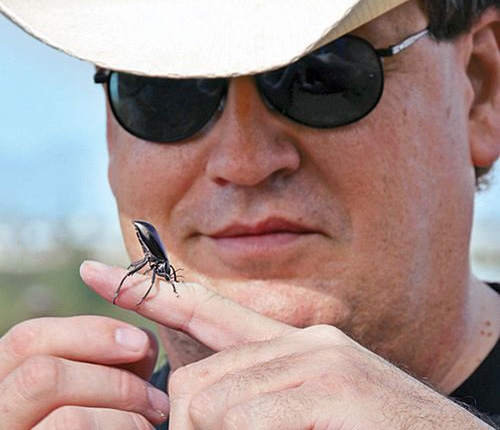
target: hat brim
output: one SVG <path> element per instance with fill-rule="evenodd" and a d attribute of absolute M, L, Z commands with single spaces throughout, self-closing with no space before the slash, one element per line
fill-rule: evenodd
<path fill-rule="evenodd" d="M 0 11 L 30 34 L 44 42 L 73 56 L 90 62 L 104 68 L 151 76 L 178 77 L 214 77 L 253 74 L 288 64 L 320 46 L 368 22 L 408 0 L 276 0 L 211 0 L 123 0 L 0 0 Z"/>

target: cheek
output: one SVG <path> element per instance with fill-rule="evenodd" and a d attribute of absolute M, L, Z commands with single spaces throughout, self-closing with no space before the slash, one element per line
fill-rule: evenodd
<path fill-rule="evenodd" d="M 200 143 L 188 142 L 177 145 L 158 144 L 144 141 L 136 138 L 127 133 L 117 124 L 112 123 L 108 125 L 109 153 L 109 167 L 108 171 L 111 188 L 116 200 L 121 224 L 130 255 L 141 254 L 130 222 L 135 219 L 141 219 L 150 222 L 157 227 L 172 257 L 178 247 L 179 235 L 177 209 L 185 199 L 195 193 L 195 184 L 203 167 L 203 148 Z"/>
<path fill-rule="evenodd" d="M 365 142 L 363 158 L 367 160 L 359 174 L 365 171 L 364 190 L 362 186 L 358 204 L 365 205 L 363 210 L 352 208 L 355 230 L 364 241 L 357 242 L 359 255 L 369 255 L 368 250 L 375 251 L 364 263 L 371 273 L 377 273 L 376 265 L 382 262 L 384 267 L 391 265 L 395 276 L 413 273 L 412 283 L 417 283 L 430 276 L 435 275 L 454 260 L 456 267 L 467 267 L 467 262 L 458 259 L 467 254 L 468 238 L 472 215 L 468 208 L 473 198 L 474 190 L 473 170 L 470 164 L 467 134 L 467 121 L 465 93 L 456 92 L 463 87 L 462 77 L 451 69 L 452 65 L 443 61 L 444 68 L 436 75 L 426 74 L 426 64 L 410 65 L 422 73 L 410 75 L 419 81 L 408 84 L 406 74 L 401 74 L 387 82 L 386 91 L 377 112 L 365 122 L 366 130 L 359 129 L 360 136 L 377 136 L 376 140 Z"/>
<path fill-rule="evenodd" d="M 111 188 L 115 197 L 120 216 L 130 219 L 144 219 L 156 223 L 168 216 L 169 208 L 174 205 L 177 196 L 175 191 L 180 189 L 178 181 L 182 178 L 179 171 L 179 167 L 175 162 L 175 157 L 169 156 L 173 149 L 163 145 L 146 142 L 135 138 L 122 130 L 118 130 L 114 135 L 114 139 L 110 144 L 108 173 Z"/>
<path fill-rule="evenodd" d="M 435 58 L 404 65 L 404 70 L 388 72 L 385 92 L 380 103 L 372 113 L 361 121 L 332 134 L 331 145 L 315 155 L 316 170 L 329 180 L 329 186 L 349 212 L 353 234 L 352 264 L 365 264 L 368 273 L 375 273 L 392 262 L 393 272 L 408 273 L 408 267 L 426 266 L 428 261 L 417 261 L 418 254 L 426 260 L 441 252 L 445 255 L 455 246 L 459 254 L 464 254 L 464 248 L 468 246 L 463 233 L 470 228 L 471 214 L 467 208 L 474 195 L 474 181 L 468 146 L 467 113 L 467 92 L 456 91 L 464 86 L 463 77 L 457 69 L 457 61 L 451 48 L 441 46 L 435 55 L 442 57 L 442 69 L 437 73 L 431 63 Z"/>
<path fill-rule="evenodd" d="M 399 192 L 424 207 L 435 203 L 435 199 L 443 200 L 445 196 L 462 195 L 464 189 L 470 190 L 472 172 L 469 153 L 468 136 L 467 91 L 459 91 L 466 87 L 453 46 L 444 45 L 433 45 L 429 50 L 432 54 L 419 61 L 418 54 L 404 66 L 403 72 L 389 77 L 377 121 L 372 127 L 380 135 L 384 137 L 384 141 L 376 143 L 384 147 L 380 162 L 386 165 L 384 181 L 389 185 L 394 185 Z M 434 67 L 439 62 L 440 68 Z"/>
<path fill-rule="evenodd" d="M 127 138 L 115 142 L 109 158 L 109 177 L 111 188 L 115 197 L 120 213 L 133 218 L 141 214 L 139 209 L 141 206 L 145 208 L 150 206 L 150 202 L 159 197 L 157 195 L 161 188 L 155 185 L 161 182 L 157 175 L 158 175 L 156 163 L 150 161 L 153 155 L 144 143 L 139 141 L 135 142 L 129 142 L 133 139 Z"/>

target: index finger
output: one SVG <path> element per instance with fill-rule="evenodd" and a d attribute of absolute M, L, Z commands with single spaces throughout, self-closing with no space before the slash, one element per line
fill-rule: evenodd
<path fill-rule="evenodd" d="M 160 281 L 160 287 L 155 289 L 141 305 L 136 306 L 142 295 L 150 285 L 150 277 L 135 275 L 130 280 L 126 289 L 122 290 L 117 304 L 123 308 L 133 310 L 145 317 L 160 324 L 187 334 L 215 351 L 219 351 L 238 344 L 267 340 L 295 330 L 293 327 L 262 315 L 214 292 L 199 284 L 189 283 L 177 284 L 180 291 L 179 295 L 173 294 L 171 285 Z M 126 273 L 124 269 L 108 266 L 98 262 L 87 261 L 82 264 L 80 271 L 83 281 L 106 300 L 111 301 L 120 281 Z"/>

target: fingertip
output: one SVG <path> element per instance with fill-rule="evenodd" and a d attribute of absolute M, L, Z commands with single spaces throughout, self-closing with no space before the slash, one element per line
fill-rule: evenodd
<path fill-rule="evenodd" d="M 160 421 L 165 421 L 168 417 L 170 410 L 170 399 L 166 393 L 152 386 L 147 386 L 147 393 L 148 399 L 152 409 L 160 416 Z"/>
<path fill-rule="evenodd" d="M 154 331 L 147 327 L 139 327 L 148 337 L 150 342 L 151 348 L 157 352 L 159 351 L 159 343 L 158 338 Z"/>
<path fill-rule="evenodd" d="M 80 276 L 84 283 L 108 301 L 112 301 L 112 291 L 116 276 L 116 271 L 118 269 L 97 261 L 87 260 L 80 265 Z"/>
<path fill-rule="evenodd" d="M 157 338 L 151 330 L 144 328 L 136 328 L 144 333 L 148 339 L 147 347 L 146 347 L 140 360 L 134 362 L 126 363 L 120 366 L 122 368 L 128 370 L 146 380 L 150 380 L 156 368 L 159 355 L 159 344 Z"/>
<path fill-rule="evenodd" d="M 88 277 L 90 275 L 95 274 L 101 272 L 105 270 L 109 270 L 110 266 L 100 262 L 91 260 L 84 260 L 80 266 L 80 274 L 82 278 Z"/>
<path fill-rule="evenodd" d="M 141 352 L 145 351 L 148 346 L 150 341 L 149 337 L 143 330 L 133 327 L 119 327 L 115 332 L 115 342 L 120 346 L 124 348 L 133 352 Z"/>
<path fill-rule="evenodd" d="M 149 340 L 149 347 L 146 354 L 147 359 L 151 362 L 151 367 L 149 370 L 148 376 L 152 374 L 156 366 L 160 351 L 160 347 L 158 339 L 156 335 L 153 331 L 149 329 L 144 327 L 139 327 L 148 336 Z"/>
<path fill-rule="evenodd" d="M 80 266 L 80 275 L 82 279 L 86 284 L 94 289 L 100 289 L 104 286 L 115 281 L 117 277 L 117 273 L 121 271 L 119 268 L 110 266 L 106 264 L 96 261 L 91 260 L 87 260 L 82 262 Z"/>

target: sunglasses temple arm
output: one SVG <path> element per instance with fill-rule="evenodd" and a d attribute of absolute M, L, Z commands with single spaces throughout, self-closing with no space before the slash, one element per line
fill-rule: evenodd
<path fill-rule="evenodd" d="M 390 46 L 386 48 L 376 50 L 377 54 L 381 57 L 388 57 L 393 56 L 405 50 L 414 44 L 419 40 L 424 37 L 428 35 L 430 31 L 428 27 L 425 29 L 420 31 L 416 33 L 411 35 L 397 44 Z"/>

